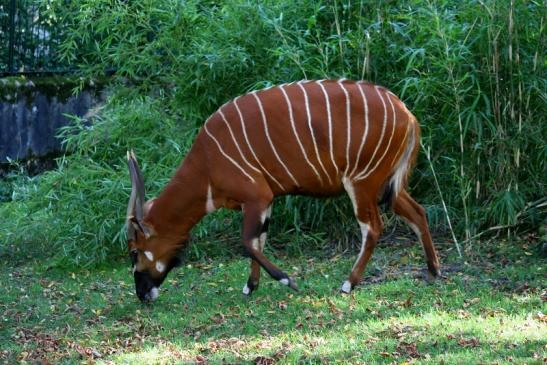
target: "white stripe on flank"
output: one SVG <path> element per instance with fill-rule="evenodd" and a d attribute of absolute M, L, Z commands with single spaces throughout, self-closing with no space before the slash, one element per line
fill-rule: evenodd
<path fill-rule="evenodd" d="M 237 104 L 237 100 L 240 98 L 238 96 L 233 102 L 239 116 L 242 130 L 243 131 L 244 137 L 248 147 L 257 163 L 258 163 L 264 173 L 269 177 L 279 186 L 281 190 L 285 191 L 285 188 L 280 184 L 278 180 L 269 173 L 264 167 L 256 155 L 250 143 L 247 135 L 244 121 L 243 116 Z"/>
<path fill-rule="evenodd" d="M 309 101 L 307 93 L 301 82 L 299 82 L 298 85 L 301 89 L 303 93 L 305 100 L 305 104 L 307 116 L 308 125 L 312 139 L 317 159 L 323 171 L 327 177 L 329 181 L 329 184 L 332 184 L 332 182 L 329 175 L 326 170 L 322 162 L 320 157 L 316 140 L 314 134 L 311 121 L 311 114 L 309 105 Z M 308 83 L 308 81 L 305 82 Z"/>
<path fill-rule="evenodd" d="M 392 125 L 393 123 L 392 131 L 386 147 L 384 150 L 384 152 L 377 162 L 375 166 L 363 176 L 361 177 L 360 175 L 355 178 L 359 180 L 360 180 L 364 179 L 374 172 L 376 168 L 377 168 L 384 158 L 389 150 L 394 135 L 395 129 L 396 119 L 396 115 L 394 106 L 389 95 L 387 95 L 387 98 L 392 110 L 393 120 Z"/>
<path fill-rule="evenodd" d="M 378 142 L 368 163 L 361 173 L 355 178 L 357 178 L 366 173 L 374 158 L 383 140 L 384 135 L 385 133 L 385 129 L 387 121 L 387 110 L 385 102 L 379 91 L 377 87 L 376 86 L 374 87 L 381 101 L 383 106 L 384 114 L 382 130 L 381 135 Z"/>
<path fill-rule="evenodd" d="M 260 170 L 255 167 L 251 164 L 249 162 L 245 157 L 239 145 L 231 128 L 225 116 L 222 111 L 222 107 L 221 109 L 217 110 L 228 129 L 232 139 L 241 157 L 246 164 L 255 171 L 260 173 Z"/>
<path fill-rule="evenodd" d="M 268 140 L 276 158 L 278 161 L 283 167 L 292 180 L 296 186 L 300 186 L 296 180 L 282 160 L 277 152 L 269 134 L 269 129 L 268 129 L 266 116 L 261 102 L 259 97 L 258 97 L 257 93 L 251 93 L 255 98 L 259 107 L 262 118 L 263 124 L 265 129 L 265 133 Z"/>
<path fill-rule="evenodd" d="M 392 161 L 392 166 L 394 162 L 396 163 L 393 167 L 393 174 L 390 180 L 390 183 L 396 195 L 399 193 L 403 186 L 405 176 L 407 172 L 410 158 L 411 158 L 413 150 L 415 146 L 415 130 L 410 128 L 415 128 L 415 119 L 411 119 L 407 125 L 407 127 L 403 141 L 397 153 L 397 158 Z M 402 152 L 399 157 L 399 153 L 403 147 L 405 147 Z M 410 135 L 408 133 L 410 129 Z"/>
<path fill-rule="evenodd" d="M 357 86 L 360 92 L 363 102 L 364 106 L 365 120 L 365 127 L 361 141 L 361 143 L 357 154 L 357 158 L 354 167 L 349 175 L 350 177 L 354 174 L 356 170 L 359 165 L 361 154 L 368 134 L 369 124 L 369 114 L 368 103 L 364 92 L 361 86 L 363 84 L 359 83 L 358 82 Z"/>
<path fill-rule="evenodd" d="M 254 183 L 255 181 L 241 166 L 224 151 L 221 146 L 219 142 L 209 131 L 207 127 L 207 123 L 204 124 L 204 129 L 207 134 L 211 137 L 217 146 L 222 155 L 223 155 L 246 176 Z"/>
<path fill-rule="evenodd" d="M 329 144 L 331 161 L 332 161 L 334 167 L 337 174 L 339 170 L 334 159 L 333 150 L 332 122 L 332 118 L 331 114 L 329 98 L 325 88 L 322 83 L 325 80 L 321 80 L 317 82 L 317 83 L 321 88 L 325 98 L 325 102 L 326 104 L 328 121 L 329 131 Z"/>
<path fill-rule="evenodd" d="M 308 164 L 313 170 L 316 175 L 322 184 L 324 183 L 319 173 L 314 165 L 310 161 L 307 155 L 303 145 L 297 133 L 296 129 L 292 107 L 290 100 L 286 92 L 282 86 L 279 87 L 283 94 L 286 101 L 289 112 L 289 118 L 291 123 L 292 129 L 297 141 L 303 155 L 305 159 Z"/>
<path fill-rule="evenodd" d="M 411 123 L 408 123 L 401 144 L 398 149 L 391 162 L 390 167 L 391 168 L 393 168 L 395 163 L 399 160 L 401 151 L 407 144 L 407 139 L 409 128 L 410 130 Z"/>
<path fill-rule="evenodd" d="M 349 168 L 349 153 L 351 141 L 351 110 L 349 95 L 347 89 L 343 86 L 342 82 L 346 79 L 342 79 L 337 82 L 343 91 L 345 95 L 346 105 L 346 113 L 347 133 L 346 156 L 346 167 L 344 172 L 344 176 L 346 176 Z"/>

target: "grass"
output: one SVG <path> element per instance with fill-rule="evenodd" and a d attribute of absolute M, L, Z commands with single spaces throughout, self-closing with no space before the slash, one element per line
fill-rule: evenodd
<path fill-rule="evenodd" d="M 481 245 L 481 254 L 458 260 L 452 245 L 439 245 L 446 277 L 431 284 L 423 279 L 425 265 L 420 246 L 400 238 L 396 244 L 384 242 L 379 245 L 368 268 L 365 282 L 350 296 L 340 295 L 337 290 L 351 267 L 354 258 L 349 255 L 322 257 L 308 255 L 292 258 L 270 252 L 269 256 L 298 278 L 301 291 L 296 293 L 263 276 L 260 288 L 248 299 L 240 291 L 248 275 L 248 258 L 204 260 L 189 262 L 170 275 L 157 301 L 150 305 L 141 305 L 135 296 L 128 261 L 116 261 L 97 269 L 66 271 L 32 259 L 14 266 L 4 265 L 0 271 L 3 292 L 0 298 L 0 359 L 9 362 L 157 364 L 176 363 L 305 363 L 410 363 L 414 364 L 431 363 L 458 364 L 477 363 L 543 363 L 547 355 L 545 261 L 534 253 L 534 241 L 500 242 L 495 246 Z"/>

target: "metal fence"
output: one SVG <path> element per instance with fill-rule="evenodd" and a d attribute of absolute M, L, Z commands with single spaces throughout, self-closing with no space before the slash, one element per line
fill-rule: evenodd
<path fill-rule="evenodd" d="M 67 72 L 69 68 L 58 59 L 58 52 L 62 35 L 62 25 L 58 23 L 54 15 L 47 11 L 47 1 L 33 0 L 0 0 L 0 76 L 23 74 L 60 73 Z"/>

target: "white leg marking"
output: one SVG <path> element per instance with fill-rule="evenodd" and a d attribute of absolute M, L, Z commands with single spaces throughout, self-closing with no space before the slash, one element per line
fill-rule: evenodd
<path fill-rule="evenodd" d="M 361 229 L 362 239 L 362 243 L 359 255 L 354 264 L 352 268 L 352 272 L 354 270 L 357 264 L 365 252 L 366 246 L 367 237 L 369 229 L 369 225 L 365 223 L 363 223 L 359 221 L 359 224 Z"/>
<path fill-rule="evenodd" d="M 338 80 L 338 84 L 343 91 L 345 95 L 346 105 L 346 113 L 347 133 L 346 156 L 346 166 L 344 174 L 346 176 L 349 168 L 349 153 L 351 141 L 351 108 L 349 95 L 347 90 L 342 83 L 345 79 Z"/>
<path fill-rule="evenodd" d="M 375 170 L 379 165 L 382 161 L 389 150 L 394 134 L 395 130 L 396 120 L 396 115 L 394 106 L 391 100 L 391 98 L 388 94 L 387 98 L 392 110 L 393 120 L 392 125 L 393 123 L 392 130 L 392 131 L 386 147 L 383 154 L 382 155 L 378 160 L 374 167 L 363 176 L 362 177 L 358 176 L 357 175 L 356 179 L 364 179 L 374 172 Z"/>
<path fill-rule="evenodd" d="M 251 242 L 251 246 L 252 244 L 253 249 L 260 250 L 260 243 L 258 238 L 253 238 Z"/>
<path fill-rule="evenodd" d="M 350 177 L 353 176 L 359 164 L 362 150 L 364 146 L 368 134 L 369 126 L 369 113 L 368 104 L 364 91 L 363 91 L 360 83 L 358 83 L 357 86 L 361 94 L 364 106 L 365 120 L 365 128 L 359 149 L 357 154 L 357 158 L 354 167 L 349 175 Z"/>
<path fill-rule="evenodd" d="M 246 283 L 245 286 L 244 286 L 242 291 L 244 295 L 249 295 L 250 293 L 250 289 Z"/>
<path fill-rule="evenodd" d="M 332 116 L 331 114 L 329 98 L 325 88 L 323 84 L 322 85 L 323 80 L 317 82 L 318 84 L 321 88 L 325 98 L 325 102 L 326 104 L 328 121 L 329 133 L 329 142 L 330 154 L 331 160 L 337 174 L 339 170 L 334 159 L 333 150 L 333 138 L 332 134 L 333 130 L 332 121 Z"/>
<path fill-rule="evenodd" d="M 222 155 L 224 156 L 235 166 L 247 177 L 254 183 L 255 183 L 255 181 L 239 164 L 224 151 L 219 142 L 209 131 L 207 127 L 207 124 L 204 124 L 204 129 L 207 134 L 211 137 L 217 146 Z"/>
<path fill-rule="evenodd" d="M 157 271 L 161 273 L 165 270 L 165 265 L 162 261 L 158 260 L 155 265 Z"/>
<path fill-rule="evenodd" d="M 281 86 L 280 89 L 282 92 L 286 101 L 289 113 L 289 117 L 294 135 L 295 136 L 302 153 L 307 163 L 313 170 L 316 175 L 322 184 L 324 183 L 319 173 L 314 165 L 310 161 L 305 150 L 296 130 L 293 112 L 291 103 L 289 98 L 285 90 Z"/>
<path fill-rule="evenodd" d="M 343 284 L 341 288 L 341 291 L 347 294 L 349 294 L 351 291 L 351 284 L 347 279 Z"/>
<path fill-rule="evenodd" d="M 227 127 L 233 141 L 243 161 L 251 168 L 256 171 L 260 173 L 260 170 L 251 164 L 250 163 L 245 157 L 236 139 L 232 129 L 225 116 L 223 112 L 221 107 L 218 111 L 222 119 Z"/>
<path fill-rule="evenodd" d="M 407 219 L 403 217 L 403 219 L 413 231 L 416 235 L 421 244 L 422 242 L 422 237 L 421 232 L 418 226 L 411 222 Z"/>
<path fill-rule="evenodd" d="M 260 235 L 259 240 L 260 248 L 259 248 L 261 252 L 263 252 L 265 245 L 267 237 L 267 233 L 265 232 L 264 232 Z"/>
<path fill-rule="evenodd" d="M 153 261 L 154 259 L 153 253 L 149 251 L 145 251 L 144 254 L 149 261 Z"/>
<path fill-rule="evenodd" d="M 263 106 L 257 94 L 258 93 L 252 93 L 252 94 L 256 100 L 260 110 L 265 131 L 266 136 L 269 142 L 273 152 L 275 156 L 278 161 L 283 167 L 293 182 L 296 186 L 300 186 L 296 180 L 285 164 L 281 159 L 277 151 L 269 134 L 269 130 L 267 124 L 267 119 L 264 111 Z"/>
<path fill-rule="evenodd" d="M 323 171 L 327 177 L 329 181 L 329 184 L 332 184 L 330 177 L 325 168 L 320 157 L 318 148 L 316 140 L 314 134 L 311 121 L 311 114 L 309 104 L 309 99 L 306 91 L 302 84 L 299 81 L 298 85 L 301 89 L 303 93 L 305 100 L 305 104 L 307 116 L 308 125 L 313 143 L 317 159 Z"/>
<path fill-rule="evenodd" d="M 343 186 L 351 200 L 355 216 L 357 213 L 357 206 L 354 188 L 352 183 L 350 179 L 344 176 L 342 179 Z"/>
<path fill-rule="evenodd" d="M 210 183 L 208 186 L 207 196 L 206 207 L 206 212 L 209 213 L 214 211 L 215 209 L 214 202 L 212 196 L 212 189 Z"/>
<path fill-rule="evenodd" d="M 153 301 L 157 299 L 159 295 L 159 289 L 157 287 L 153 287 L 150 291 L 149 296 L 150 300 Z"/>
<path fill-rule="evenodd" d="M 237 100 L 240 98 L 238 96 L 233 102 L 239 116 L 242 130 L 243 132 L 246 143 L 254 158 L 257 162 L 264 173 L 270 178 L 279 186 L 281 190 L 285 191 L 285 188 L 279 183 L 280 182 L 268 172 L 261 163 L 256 154 L 251 146 L 246 130 L 244 121 L 243 116 L 237 104 Z"/>
<path fill-rule="evenodd" d="M 279 282 L 284 285 L 288 286 L 289 284 L 289 279 L 285 278 L 281 279 L 280 278 Z"/>
<path fill-rule="evenodd" d="M 385 132 L 387 121 L 387 108 L 384 99 L 381 95 L 377 87 L 375 87 L 375 89 L 382 103 L 383 107 L 384 115 L 382 127 L 382 130 L 379 141 L 377 143 L 373 153 L 366 166 L 363 170 L 356 178 L 360 178 L 359 177 L 367 172 L 368 168 L 371 164 L 383 140 Z"/>
<path fill-rule="evenodd" d="M 261 213 L 261 223 L 264 223 L 266 219 L 270 217 L 271 216 L 272 206 L 271 204 L 268 208 Z"/>

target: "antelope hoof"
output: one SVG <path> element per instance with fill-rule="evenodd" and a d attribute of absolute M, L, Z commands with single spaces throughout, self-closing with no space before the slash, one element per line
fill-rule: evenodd
<path fill-rule="evenodd" d="M 296 291 L 300 291 L 299 290 L 294 279 L 292 277 L 288 277 L 286 278 L 280 279 L 279 282 L 284 285 L 288 286 L 292 289 Z"/>
<path fill-rule="evenodd" d="M 442 276 L 441 272 L 439 268 L 432 265 L 428 265 L 428 268 L 427 281 L 431 282 L 434 281 L 439 278 L 442 278 Z"/>
<path fill-rule="evenodd" d="M 242 292 L 245 296 L 249 296 L 251 294 L 251 290 L 246 283 L 242 290 Z"/>
<path fill-rule="evenodd" d="M 246 296 L 250 296 L 254 290 L 255 291 L 258 287 L 258 283 L 256 284 L 255 284 L 250 281 L 248 281 L 245 285 L 242 290 L 242 293 Z"/>
<path fill-rule="evenodd" d="M 350 294 L 352 290 L 353 287 L 350 281 L 346 280 L 343 284 L 341 288 L 340 289 L 341 293 L 346 294 Z"/>

